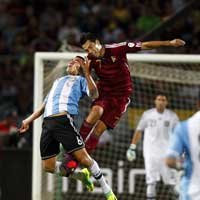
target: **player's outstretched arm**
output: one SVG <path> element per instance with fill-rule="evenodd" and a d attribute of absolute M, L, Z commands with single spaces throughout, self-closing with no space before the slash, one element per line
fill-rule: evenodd
<path fill-rule="evenodd" d="M 90 64 L 91 61 L 86 57 L 85 61 L 86 62 L 82 63 L 82 67 L 85 77 L 87 81 L 89 92 L 89 96 L 94 99 L 94 98 L 98 98 L 99 95 L 97 87 L 91 75 L 90 70 L 89 68 Z"/>
<path fill-rule="evenodd" d="M 136 160 L 136 146 L 139 141 L 140 141 L 142 133 L 142 132 L 138 130 L 134 132 L 132 139 L 132 141 L 126 153 L 127 160 L 131 162 L 135 160 Z"/>
<path fill-rule="evenodd" d="M 31 123 L 36 119 L 41 116 L 44 112 L 45 104 L 43 103 L 39 108 L 28 117 L 22 121 L 22 124 L 20 128 L 19 127 L 19 132 L 22 133 L 26 132 L 29 128 L 29 124 Z"/>
<path fill-rule="evenodd" d="M 172 39 L 174 40 L 160 41 L 152 41 L 142 42 L 142 44 L 141 49 L 144 50 L 152 49 L 162 47 L 180 47 L 185 45 L 185 41 L 184 41 L 180 39 Z"/>

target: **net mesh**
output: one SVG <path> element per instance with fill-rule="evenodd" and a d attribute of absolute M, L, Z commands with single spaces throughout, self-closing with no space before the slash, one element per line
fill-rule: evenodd
<path fill-rule="evenodd" d="M 181 120 L 186 118 L 192 114 L 195 109 L 200 83 L 200 64 L 177 63 L 146 63 L 140 62 L 134 63 L 134 61 L 129 58 L 130 70 L 134 86 L 134 92 L 131 98 L 131 103 L 127 111 L 124 115 L 115 129 L 109 132 L 105 132 L 97 149 L 92 155 L 94 159 L 98 162 L 108 182 L 112 187 L 118 199 L 123 200 L 145 200 L 146 190 L 144 164 L 142 153 L 142 140 L 137 149 L 137 160 L 130 164 L 126 159 L 126 151 L 130 143 L 133 131 L 137 124 L 140 117 L 144 110 L 148 109 L 154 106 L 154 96 L 159 91 L 165 92 L 167 95 L 169 103 L 169 107 L 177 113 Z M 87 192 L 85 188 L 80 182 L 58 177 L 58 176 L 46 173 L 42 173 L 42 200 L 62 200 L 66 199 L 71 200 L 91 200 L 96 199 L 101 200 L 105 199 L 98 184 L 92 193 Z M 43 62 L 44 70 L 44 97 L 52 85 L 53 81 L 60 76 L 64 75 L 67 59 L 62 59 L 64 60 L 54 61 L 49 60 Z M 167 200 L 172 200 L 176 199 L 170 187 L 165 185 L 161 181 L 157 185 L 157 195 L 158 199 Z M 91 101 L 87 98 L 80 102 L 80 114 L 75 120 L 79 128 L 84 118 L 88 113 Z"/>

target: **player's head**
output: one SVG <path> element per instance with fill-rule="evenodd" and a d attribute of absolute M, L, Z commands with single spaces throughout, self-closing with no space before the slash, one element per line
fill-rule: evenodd
<path fill-rule="evenodd" d="M 70 61 L 69 62 L 67 66 L 67 69 L 66 70 L 69 75 L 82 75 L 83 73 L 82 74 L 82 70 L 81 66 L 84 61 L 84 58 L 80 56 L 76 56 L 75 58 Z"/>
<path fill-rule="evenodd" d="M 91 33 L 84 33 L 81 35 L 80 42 L 80 43 L 82 47 L 85 51 L 89 53 L 89 55 L 96 57 L 97 57 L 97 58 L 102 56 L 103 52 L 103 46 L 100 41 L 96 36 Z"/>
<path fill-rule="evenodd" d="M 163 112 L 165 109 L 168 103 L 166 95 L 164 93 L 158 92 L 160 93 L 157 93 L 155 97 L 155 101 L 153 102 L 155 102 L 155 106 L 158 112 Z"/>

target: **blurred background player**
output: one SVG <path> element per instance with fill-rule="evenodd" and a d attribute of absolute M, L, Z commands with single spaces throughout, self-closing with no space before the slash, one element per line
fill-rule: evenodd
<path fill-rule="evenodd" d="M 160 175 L 164 183 L 171 185 L 175 187 L 177 180 L 177 174 L 175 170 L 171 170 L 166 166 L 164 161 L 169 142 L 169 137 L 172 130 L 178 122 L 179 120 L 177 116 L 172 110 L 166 109 L 167 103 L 167 97 L 161 93 L 157 93 L 155 100 L 155 108 L 150 109 L 144 112 L 135 131 L 133 135 L 131 144 L 127 152 L 127 157 L 128 161 L 132 161 L 136 160 L 136 147 L 141 138 L 143 131 L 144 133 L 143 153 L 145 164 L 146 177 L 147 189 L 146 194 L 148 199 L 156 199 L 156 184 L 160 179 Z"/>
<path fill-rule="evenodd" d="M 184 170 L 181 182 L 181 200 L 200 200 L 200 110 L 193 115 L 193 116 L 188 119 L 184 121 L 179 123 L 174 130 L 170 138 L 170 143 L 168 151 L 166 160 L 166 164 L 170 167 L 179 170 Z M 184 161 L 183 163 L 182 156 L 184 153 Z M 200 101 L 200 95 L 199 98 Z"/>
<path fill-rule="evenodd" d="M 98 91 L 89 71 L 89 65 L 90 63 L 87 58 L 85 63 L 83 58 L 77 56 L 76 58 L 69 63 L 67 69 L 68 75 L 56 80 L 53 85 L 42 106 L 31 115 L 23 121 L 20 129 L 20 133 L 23 133 L 28 130 L 29 124 L 39 117 L 44 113 L 44 118 L 40 143 L 40 148 L 43 167 L 46 172 L 56 173 L 62 176 L 69 176 L 69 171 L 74 169 L 75 162 L 56 162 L 56 157 L 60 151 L 59 147 L 61 143 L 67 153 L 72 154 L 79 163 L 88 168 L 93 176 L 100 184 L 107 200 L 117 200 L 110 187 L 105 180 L 96 161 L 91 158 L 84 147 L 84 143 L 74 124 L 72 116 L 78 114 L 78 103 L 81 97 L 82 97 L 86 94 L 92 98 L 98 98 Z M 70 174 L 70 177 L 81 180 L 85 184 L 86 184 L 89 190 L 93 190 L 94 187 L 89 178 L 89 173 L 85 168 L 81 172 Z M 81 68 L 84 73 L 84 77 L 80 76 L 81 72 Z"/>
<path fill-rule="evenodd" d="M 84 140 L 87 138 L 85 142 L 87 151 L 90 153 L 95 149 L 98 143 L 99 138 L 106 129 L 112 129 L 116 126 L 122 115 L 126 110 L 127 107 L 130 102 L 130 95 L 132 94 L 133 90 L 132 82 L 129 70 L 128 60 L 127 59 L 126 54 L 136 52 L 141 50 L 145 50 L 152 49 L 160 47 L 177 47 L 182 46 L 186 43 L 184 41 L 179 39 L 175 39 L 170 41 L 160 41 L 138 42 L 125 42 L 113 44 L 102 44 L 99 38 L 90 33 L 83 33 L 80 39 L 81 47 L 88 53 L 88 58 L 91 59 L 91 63 L 90 68 L 94 70 L 99 79 L 97 85 L 99 93 L 99 97 L 93 102 L 91 110 L 89 114 L 84 121 L 80 129 L 80 133 Z"/>

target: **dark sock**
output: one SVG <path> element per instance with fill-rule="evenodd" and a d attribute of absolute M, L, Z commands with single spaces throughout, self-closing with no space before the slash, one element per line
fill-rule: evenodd
<path fill-rule="evenodd" d="M 96 147 L 98 143 L 99 139 L 99 137 L 95 136 L 93 132 L 88 139 L 85 144 L 86 149 L 89 154 L 91 154 Z"/>
<path fill-rule="evenodd" d="M 80 131 L 80 133 L 84 141 L 85 141 L 85 140 L 92 129 L 93 127 L 93 125 L 89 124 L 85 119 L 81 126 Z"/>

